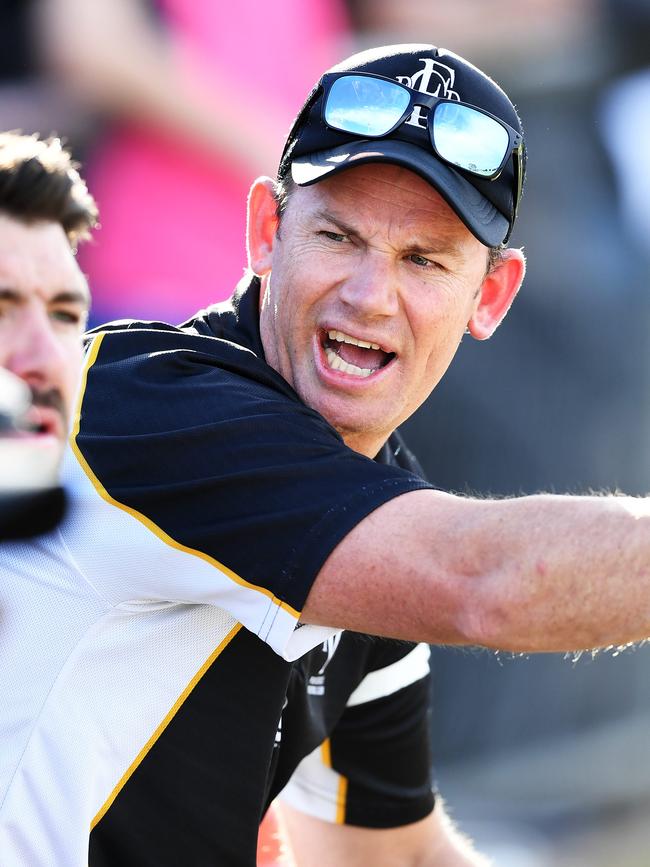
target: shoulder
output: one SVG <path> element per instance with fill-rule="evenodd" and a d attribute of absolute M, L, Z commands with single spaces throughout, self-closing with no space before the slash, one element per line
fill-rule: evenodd
<path fill-rule="evenodd" d="M 235 418 L 240 413 L 262 415 L 270 410 L 277 411 L 279 404 L 309 413 L 287 382 L 249 348 L 231 340 L 159 323 L 115 323 L 88 336 L 87 354 L 79 399 L 83 431 L 89 431 L 96 420 L 104 432 L 117 433 L 126 424 L 130 433 L 166 430 Z"/>

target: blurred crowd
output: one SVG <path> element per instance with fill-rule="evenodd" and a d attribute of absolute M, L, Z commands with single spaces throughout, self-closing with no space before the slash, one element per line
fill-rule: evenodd
<path fill-rule="evenodd" d="M 227 4 L 201 0 L 0 0 L 0 128 L 62 135 L 81 161 L 100 210 L 102 226 L 80 255 L 93 292 L 92 324 L 124 316 L 180 322 L 199 308 L 229 296 L 245 265 L 245 196 L 252 177 L 274 173 L 294 108 L 322 70 L 355 48 L 392 41 L 430 42 L 456 50 L 493 74 L 518 104 L 527 133 L 529 176 L 513 245 L 524 245 L 529 267 L 522 294 L 501 331 L 485 345 L 469 341 L 426 406 L 406 426 L 407 438 L 433 482 L 450 491 L 505 495 L 539 491 L 650 490 L 649 424 L 650 204 L 650 0 L 400 0 L 284 0 Z M 438 778 L 451 811 L 505 867 L 588 864 L 639 867 L 650 863 L 650 832 L 644 831 L 650 806 L 650 648 L 642 646 L 568 660 L 555 655 L 521 658 L 437 648 L 434 653 L 435 711 L 433 725 Z"/>

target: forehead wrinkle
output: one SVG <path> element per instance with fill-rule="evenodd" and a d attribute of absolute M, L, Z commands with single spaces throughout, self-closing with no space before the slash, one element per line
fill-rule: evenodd
<path fill-rule="evenodd" d="M 48 301 L 56 300 L 88 304 L 90 300 L 90 292 L 87 280 L 69 249 L 63 246 L 60 251 L 39 247 L 38 243 L 32 251 L 24 245 L 14 248 L 3 247 L 0 243 L 0 287 L 9 288 L 24 296 L 35 292 L 47 295 Z"/>
<path fill-rule="evenodd" d="M 394 177 L 385 173 L 369 177 L 358 168 L 339 176 L 340 186 L 330 186 L 327 192 L 327 202 L 321 213 L 326 218 L 334 218 L 338 225 L 346 231 L 363 237 L 363 233 L 349 221 L 348 213 L 359 215 L 363 210 L 361 205 L 367 205 L 371 223 L 376 224 L 378 214 L 391 219 L 387 231 L 388 236 L 396 230 L 409 236 L 407 241 L 398 243 L 398 248 L 416 252 L 442 253 L 462 258 L 461 248 L 466 236 L 471 235 L 458 216 L 431 185 L 406 170 L 397 170 Z M 346 199 L 352 199 L 351 207 L 347 206 Z M 413 178 L 406 185 L 403 178 Z M 421 190 L 413 189 L 415 183 Z"/>
<path fill-rule="evenodd" d="M 385 231 L 388 244 L 395 250 L 419 254 L 445 254 L 457 259 L 462 259 L 461 243 L 452 227 L 441 225 L 443 221 L 427 216 L 423 217 L 420 209 L 413 209 L 413 211 L 389 216 Z M 382 227 L 374 225 L 363 229 L 350 223 L 334 211 L 323 209 L 316 213 L 316 218 L 321 218 L 333 224 L 344 233 L 357 237 L 373 247 L 373 238 L 382 231 Z M 422 229 L 422 223 L 425 219 L 427 223 L 435 222 L 435 234 L 430 234 L 430 228 Z"/>

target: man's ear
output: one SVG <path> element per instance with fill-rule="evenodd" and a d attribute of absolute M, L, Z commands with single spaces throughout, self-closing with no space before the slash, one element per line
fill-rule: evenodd
<path fill-rule="evenodd" d="M 494 332 L 507 313 L 522 283 L 525 273 L 525 259 L 522 250 L 509 248 L 503 251 L 501 260 L 489 271 L 482 283 L 477 307 L 468 324 L 468 330 L 475 339 L 482 340 L 489 338 Z"/>
<path fill-rule="evenodd" d="M 247 250 L 249 267 L 258 276 L 262 276 L 271 271 L 272 252 L 279 221 L 277 215 L 277 206 L 274 181 L 267 177 L 259 177 L 253 184 L 248 195 L 247 216 Z"/>

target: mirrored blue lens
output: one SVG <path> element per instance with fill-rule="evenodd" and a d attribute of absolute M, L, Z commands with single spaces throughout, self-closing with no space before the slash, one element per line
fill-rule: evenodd
<path fill-rule="evenodd" d="M 408 106 L 410 99 L 409 92 L 399 84 L 370 77 L 354 75 L 338 78 L 331 86 L 325 106 L 324 117 L 327 124 L 336 129 L 357 135 L 374 137 L 384 135 L 396 125 Z"/>
<path fill-rule="evenodd" d="M 500 167 L 508 150 L 509 136 L 507 130 L 494 119 L 470 107 L 452 102 L 446 102 L 436 105 L 434 112 L 432 131 L 433 142 L 440 156 L 449 162 L 473 173 L 488 177 L 494 175 Z"/>

